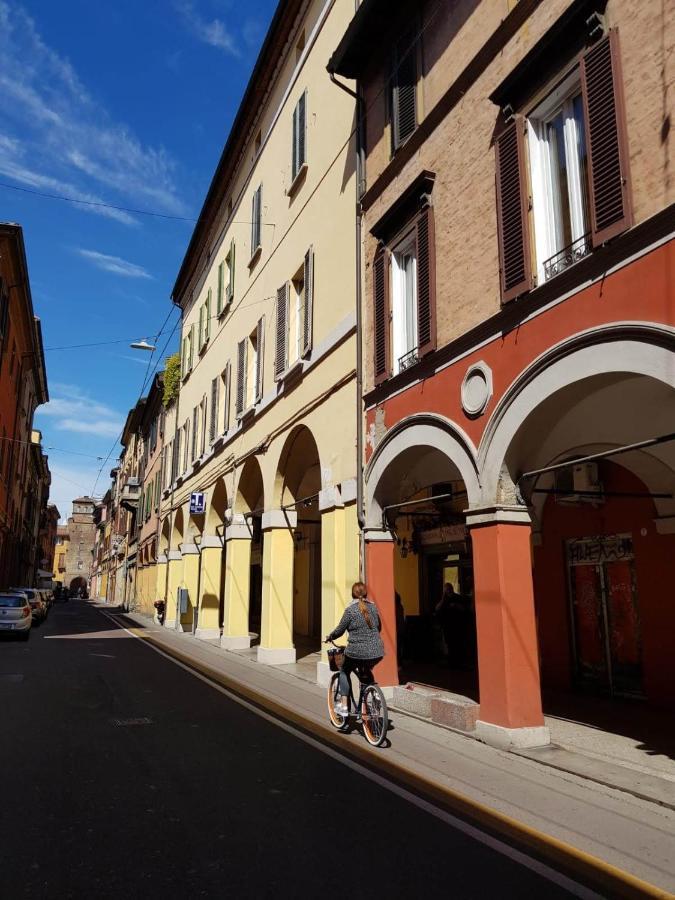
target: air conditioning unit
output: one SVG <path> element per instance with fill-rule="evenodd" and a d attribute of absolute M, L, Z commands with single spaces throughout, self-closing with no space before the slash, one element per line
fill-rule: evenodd
<path fill-rule="evenodd" d="M 603 491 L 599 476 L 598 464 L 591 462 L 572 464 L 567 468 L 559 470 L 555 476 L 556 502 L 563 504 L 577 504 L 587 502 L 595 504 L 604 502 Z"/>

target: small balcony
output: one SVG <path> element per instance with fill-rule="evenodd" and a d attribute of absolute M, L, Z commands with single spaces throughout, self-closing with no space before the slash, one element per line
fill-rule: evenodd
<path fill-rule="evenodd" d="M 402 372 L 414 365 L 419 361 L 419 356 L 418 347 L 415 347 L 399 358 L 398 363 L 398 371 Z"/>
<path fill-rule="evenodd" d="M 120 501 L 121 506 L 133 513 L 136 509 L 140 499 L 141 489 L 140 480 L 135 477 L 130 477 L 124 485 L 122 491 Z"/>
<path fill-rule="evenodd" d="M 544 262 L 544 270 L 545 280 L 547 281 L 561 273 L 589 254 L 592 248 L 589 232 Z"/>

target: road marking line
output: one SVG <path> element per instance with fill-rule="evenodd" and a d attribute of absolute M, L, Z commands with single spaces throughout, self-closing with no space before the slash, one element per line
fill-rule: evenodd
<path fill-rule="evenodd" d="M 149 648 L 246 709 L 304 742 L 345 766 L 484 845 L 563 888 L 582 900 L 602 900 L 603 896 L 542 862 L 490 835 L 381 775 L 339 751 L 312 737 L 293 725 L 264 710 L 203 674 L 154 643 L 149 633 L 139 634 L 143 629 L 129 629 L 104 611 L 99 609 L 102 614 L 132 636 L 141 639 Z M 650 895 L 665 898 L 669 896 L 665 891 Z M 315 723 L 307 719 L 308 726 L 315 727 Z M 541 833 L 545 839 L 550 837 Z M 575 853 L 577 848 L 570 847 Z"/>

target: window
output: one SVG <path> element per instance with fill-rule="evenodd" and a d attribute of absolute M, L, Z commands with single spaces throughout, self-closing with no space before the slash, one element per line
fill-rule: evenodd
<path fill-rule="evenodd" d="M 295 182 L 301 170 L 306 164 L 306 100 L 307 94 L 306 90 L 300 97 L 295 107 L 293 114 L 292 141 L 292 182 Z"/>
<path fill-rule="evenodd" d="M 252 216 L 251 220 L 252 224 L 251 237 L 251 259 L 253 260 L 261 246 L 261 215 L 262 185 L 260 185 L 253 195 L 252 200 Z"/>
<path fill-rule="evenodd" d="M 211 289 L 208 288 L 206 299 L 199 309 L 199 352 L 202 353 L 209 339 L 210 335 L 211 301 Z"/>
<path fill-rule="evenodd" d="M 245 339 L 239 342 L 237 357 L 237 415 L 241 416 L 245 411 L 253 407 L 262 397 L 264 345 L 264 315 L 258 322 L 255 330 Z"/>
<path fill-rule="evenodd" d="M 185 473 L 188 469 L 190 449 L 189 443 L 190 429 L 190 420 L 186 419 L 183 429 L 183 438 L 182 436 L 183 451 L 182 472 Z"/>
<path fill-rule="evenodd" d="M 306 42 L 305 32 L 304 29 L 300 32 L 296 46 L 296 65 L 300 59 L 305 48 Z"/>
<path fill-rule="evenodd" d="M 193 363 L 194 324 L 192 325 L 183 338 L 181 360 L 181 374 L 184 379 L 192 369 Z"/>
<path fill-rule="evenodd" d="M 413 231 L 395 248 L 391 256 L 392 336 L 394 375 L 417 361 L 417 260 L 416 235 Z"/>
<path fill-rule="evenodd" d="M 313 326 L 314 260 L 313 247 L 307 251 L 303 264 L 289 283 L 285 282 L 277 291 L 276 310 L 276 336 L 274 374 L 276 380 L 280 380 L 289 367 L 311 351 Z"/>
<path fill-rule="evenodd" d="M 260 152 L 261 148 L 262 138 L 261 131 L 258 132 L 255 138 L 254 145 L 254 160 Z"/>
<path fill-rule="evenodd" d="M 211 387 L 211 402 L 209 428 L 209 439 L 210 445 L 214 443 L 218 434 L 217 426 L 219 403 L 219 396 L 220 378 L 217 377 L 212 380 Z"/>
<path fill-rule="evenodd" d="M 428 204 L 428 194 L 433 183 L 427 184 L 423 175 L 422 180 L 401 197 L 402 210 L 408 209 L 417 192 L 421 190 L 421 209 L 408 225 L 391 237 L 386 232 L 374 235 L 382 240 L 373 259 L 373 327 L 375 380 L 376 384 L 407 369 L 436 347 L 435 247 L 433 209 Z"/>
<path fill-rule="evenodd" d="M 199 407 L 195 406 L 193 409 L 192 420 L 192 438 L 190 458 L 191 462 L 195 460 L 197 456 L 199 419 Z"/>
<path fill-rule="evenodd" d="M 201 429 L 200 434 L 200 455 L 204 455 L 206 449 L 207 423 L 208 403 L 206 394 L 204 394 L 200 406 Z"/>
<path fill-rule="evenodd" d="M 391 107 L 392 139 L 392 148 L 394 152 L 406 142 L 417 126 L 417 99 L 416 95 L 417 71 L 417 43 L 418 37 L 416 31 L 410 31 L 397 42 L 394 53 L 393 66 Z"/>
<path fill-rule="evenodd" d="M 222 431 L 224 435 L 230 428 L 230 396 L 231 374 L 231 363 L 228 361 L 220 377 L 220 387 L 219 392 L 222 398 L 222 407 L 223 411 L 222 418 Z"/>
<path fill-rule="evenodd" d="M 588 182 L 588 159 L 579 70 L 575 70 L 528 118 L 528 135 L 534 219 L 535 249 L 538 279 L 540 283 L 552 277 L 590 252 L 590 216 Z"/>
<path fill-rule="evenodd" d="M 234 295 L 235 253 L 235 243 L 232 239 L 229 251 L 225 258 L 220 264 L 218 268 L 217 309 L 217 313 L 219 316 L 231 302 Z"/>
<path fill-rule="evenodd" d="M 562 73 L 555 88 L 525 116 L 519 114 L 512 117 L 495 141 L 496 159 L 497 211 L 502 302 L 513 300 L 541 282 L 556 276 L 596 248 L 626 230 L 633 221 L 629 193 L 628 160 L 619 59 L 618 33 L 614 28 L 587 51 L 570 71 Z M 530 242 L 530 215 L 534 226 L 534 248 Z M 532 212 L 529 201 L 529 183 L 532 187 Z"/>

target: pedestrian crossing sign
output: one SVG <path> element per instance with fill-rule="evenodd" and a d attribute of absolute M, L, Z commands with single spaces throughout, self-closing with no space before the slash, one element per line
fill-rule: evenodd
<path fill-rule="evenodd" d="M 205 496 L 204 492 L 192 492 L 190 496 L 190 515 L 199 515 L 204 513 L 205 509 Z"/>

